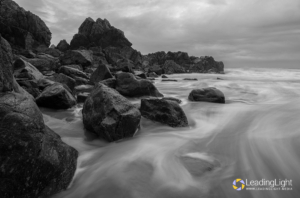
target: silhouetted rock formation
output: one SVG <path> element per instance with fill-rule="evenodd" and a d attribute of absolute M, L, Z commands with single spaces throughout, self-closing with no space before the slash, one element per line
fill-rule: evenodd
<path fill-rule="evenodd" d="M 56 47 L 56 49 L 61 50 L 59 51 L 64 52 L 70 49 L 70 47 L 69 43 L 66 43 L 68 42 L 64 39 L 60 41 Z"/>
<path fill-rule="evenodd" d="M 51 36 L 51 32 L 43 21 L 37 16 L 28 11 L 26 11 L 13 1 L 11 0 L 0 0 L 0 33 L 12 46 L 14 48 L 31 49 L 40 45 L 45 45 L 47 48 L 50 44 Z"/>

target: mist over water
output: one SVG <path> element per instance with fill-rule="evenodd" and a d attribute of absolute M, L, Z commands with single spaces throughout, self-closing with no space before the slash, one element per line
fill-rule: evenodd
<path fill-rule="evenodd" d="M 189 120 L 189 127 L 181 128 L 173 128 L 142 118 L 140 131 L 133 138 L 109 144 L 97 139 L 91 134 L 84 131 L 81 112 L 82 105 L 66 111 L 54 111 L 42 108 L 46 124 L 61 136 L 64 141 L 78 150 L 80 154 L 78 161 L 78 166 L 74 180 L 67 191 L 54 196 L 56 198 L 155 198 L 244 197 L 286 197 L 300 197 L 300 74 L 300 70 L 260 69 L 228 69 L 225 75 L 207 74 L 186 74 L 170 75 L 169 78 L 175 79 L 179 82 L 161 82 L 161 78 L 155 81 L 155 85 L 164 95 L 178 98 L 183 101 L 181 105 Z M 247 190 L 237 191 L 232 188 L 232 181 L 238 178 L 245 180 L 292 180 L 293 190 L 288 191 L 280 190 Z M 221 90 L 226 98 L 226 104 L 219 104 L 199 102 L 191 102 L 187 100 L 188 95 L 193 88 L 215 87 Z M 183 81 L 187 78 L 198 78 L 198 81 Z M 131 99 L 132 103 L 137 103 L 140 99 Z"/>

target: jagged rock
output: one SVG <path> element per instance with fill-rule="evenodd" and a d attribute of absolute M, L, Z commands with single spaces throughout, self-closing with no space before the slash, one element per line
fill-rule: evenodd
<path fill-rule="evenodd" d="M 130 46 L 132 45 L 127 39 L 122 31 L 110 25 L 110 23 L 105 19 L 103 20 L 99 18 L 95 21 L 91 18 L 87 18 L 82 24 L 79 29 L 79 30 L 78 34 L 74 35 L 74 36 L 70 44 L 72 49 L 77 49 L 82 46 L 87 48 L 93 46 L 99 46 L 103 48 L 105 48 L 109 46 L 122 47 L 126 46 Z"/>
<path fill-rule="evenodd" d="M 0 34 L 0 92 L 11 91 L 13 90 L 13 72 L 12 70 L 13 56 L 11 47 L 7 41 L 3 38 L 2 38 Z"/>
<path fill-rule="evenodd" d="M 33 65 L 36 68 L 41 72 L 49 71 L 53 71 L 57 69 L 59 63 L 57 58 L 55 58 L 50 55 L 43 54 L 40 54 L 36 55 L 36 58 L 30 59 L 23 59 Z"/>
<path fill-rule="evenodd" d="M 198 89 L 192 90 L 192 91 L 189 95 L 188 99 L 192 101 L 201 101 L 206 102 L 221 103 L 225 103 L 225 97 L 223 93 L 219 90 L 213 87 L 209 87 L 207 88 Z"/>
<path fill-rule="evenodd" d="M 19 81 L 18 79 L 17 83 L 25 90 L 35 98 L 39 96 L 40 94 L 39 86 L 38 85 L 37 80 L 21 80 Z"/>
<path fill-rule="evenodd" d="M 168 100 L 177 102 L 179 105 L 182 101 L 181 100 L 173 97 L 163 97 L 164 100 Z"/>
<path fill-rule="evenodd" d="M 91 75 L 90 80 L 91 83 L 96 85 L 99 82 L 103 80 L 105 80 L 109 78 L 113 78 L 112 73 L 111 75 L 110 71 L 106 65 L 102 64 L 100 64 L 94 73 Z"/>
<path fill-rule="evenodd" d="M 137 80 L 133 74 L 129 73 L 121 73 L 116 75 L 116 90 L 125 96 L 131 97 L 148 96 L 161 97 L 163 96 L 152 83 L 148 80 L 140 79 L 142 80 Z"/>
<path fill-rule="evenodd" d="M 150 72 L 152 73 L 148 73 L 148 77 L 152 77 L 155 78 L 160 77 L 154 72 Z"/>
<path fill-rule="evenodd" d="M 17 78 L 25 78 L 29 80 L 39 80 L 44 77 L 42 73 L 39 72 L 34 66 L 20 58 L 18 58 L 14 63 L 13 65 L 14 69 L 14 77 Z"/>
<path fill-rule="evenodd" d="M 40 46 L 36 48 L 36 50 L 38 53 L 42 53 L 50 55 L 54 57 L 60 57 L 62 53 L 58 50 L 54 48 L 48 48 L 44 46 Z"/>
<path fill-rule="evenodd" d="M 67 85 L 71 91 L 73 91 L 75 87 L 76 83 L 76 81 L 72 78 L 62 73 L 58 74 L 55 74 L 51 77 L 47 78 L 49 79 L 55 82 L 56 82 Z"/>
<path fill-rule="evenodd" d="M 11 0 L 0 0 L 0 14 L 1 18 L 0 27 L 0 33 L 14 48 L 31 49 L 44 44 L 47 48 L 50 44 L 51 36 L 51 32 L 43 21 L 37 16 L 28 11 L 26 11 L 13 1 Z"/>
<path fill-rule="evenodd" d="M 140 123 L 141 115 L 138 109 L 116 91 L 100 83 L 99 83 L 96 88 L 85 101 L 82 112 L 83 114 L 83 121 L 85 128 L 91 132 L 96 133 L 100 138 L 110 142 L 119 140 L 125 138 L 132 137 L 138 128 Z"/>
<path fill-rule="evenodd" d="M 83 67 L 91 66 L 93 61 L 93 56 L 91 51 L 87 50 L 68 50 L 70 51 L 66 51 L 63 56 L 60 57 L 60 61 L 62 65 L 70 65 L 75 64 L 80 65 Z"/>
<path fill-rule="evenodd" d="M 184 112 L 178 104 L 177 102 L 169 100 L 161 99 L 156 99 L 150 98 L 152 99 L 143 99 L 141 100 L 141 104 L 140 111 L 142 116 L 148 119 L 162 123 L 166 124 L 172 127 L 184 127 L 188 126 L 188 123 L 187 118 Z"/>
<path fill-rule="evenodd" d="M 185 73 L 185 72 L 184 68 L 177 64 L 172 60 L 166 60 L 166 61 L 162 67 L 162 68 L 166 74 L 181 73 Z"/>
<path fill-rule="evenodd" d="M 28 198 L 39 197 L 47 197 L 66 189 L 70 183 L 75 173 L 78 153 L 75 149 L 65 144 L 60 138 L 60 136 L 55 133 L 44 124 L 43 117 L 38 108 L 31 98 L 27 98 L 25 95 L 12 92 L 6 94 L 0 93 L 0 137 L 1 141 L 0 148 L 1 151 L 0 156 L 0 183 L 1 187 L 0 191 L 1 197 L 5 198 L 16 197 Z"/>
<path fill-rule="evenodd" d="M 107 79 L 99 82 L 107 86 L 108 87 L 115 89 L 116 89 L 116 84 L 117 82 L 115 78 L 111 78 Z"/>
<path fill-rule="evenodd" d="M 90 93 L 94 88 L 94 86 L 92 85 L 80 85 L 75 87 L 75 92 L 78 93 L 84 93 L 82 92 Z"/>
<path fill-rule="evenodd" d="M 57 49 L 61 51 L 61 52 L 65 52 L 70 49 L 70 45 L 68 44 L 66 40 L 61 40 L 58 44 L 56 48 Z"/>
<path fill-rule="evenodd" d="M 83 72 L 77 69 L 72 68 L 67 66 L 63 66 L 59 68 L 58 73 L 62 73 L 66 75 L 75 79 L 76 77 L 80 77 L 85 79 L 89 79 L 89 77 Z"/>
<path fill-rule="evenodd" d="M 38 105 L 38 106 L 56 109 L 67 109 L 73 107 L 75 104 L 76 106 L 76 100 L 73 95 L 69 92 L 69 88 L 66 88 L 63 84 L 57 83 L 54 84 L 45 88 L 41 94 L 36 98 L 36 102 Z"/>
<path fill-rule="evenodd" d="M 79 93 L 77 96 L 77 103 L 84 103 L 90 94 L 90 93 L 85 92 L 83 93 Z"/>
<path fill-rule="evenodd" d="M 218 62 L 213 59 L 215 58 L 208 56 L 204 56 L 206 57 L 201 57 L 198 59 L 194 60 L 194 62 L 195 64 L 190 66 L 189 71 L 189 72 L 194 73 L 219 73 L 223 74 L 224 72 L 224 66 L 223 62 Z"/>

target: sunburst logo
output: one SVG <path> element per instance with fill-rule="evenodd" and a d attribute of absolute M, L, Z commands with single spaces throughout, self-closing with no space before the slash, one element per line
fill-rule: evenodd
<path fill-rule="evenodd" d="M 241 179 L 237 179 L 233 181 L 233 188 L 238 191 L 242 190 L 242 188 L 243 190 L 245 186 L 245 182 Z M 241 187 L 236 186 L 240 183 L 241 185 Z"/>

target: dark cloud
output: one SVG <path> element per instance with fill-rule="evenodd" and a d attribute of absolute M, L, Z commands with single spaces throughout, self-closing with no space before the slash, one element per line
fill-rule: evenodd
<path fill-rule="evenodd" d="M 212 55 L 218 60 L 223 60 L 228 67 L 234 66 L 265 67 L 271 66 L 276 67 L 283 66 L 292 68 L 300 67 L 300 58 L 299 54 L 300 46 L 300 4 L 298 0 L 266 0 L 262 1 L 254 0 L 191 0 L 187 1 L 177 0 L 80 0 L 62 0 L 58 1 L 46 0 L 15 0 L 24 8 L 40 16 L 50 28 L 53 34 L 52 43 L 57 44 L 62 38 L 70 41 L 73 35 L 77 32 L 80 25 L 87 17 L 108 19 L 112 25 L 124 31 L 127 38 L 133 43 L 133 47 L 145 54 L 150 52 L 163 51 L 187 51 L 191 55 L 201 56 L 206 55 Z"/>

